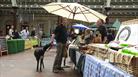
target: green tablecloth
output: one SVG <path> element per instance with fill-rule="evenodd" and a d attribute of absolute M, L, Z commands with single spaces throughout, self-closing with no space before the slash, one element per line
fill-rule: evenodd
<path fill-rule="evenodd" d="M 24 40 L 20 39 L 17 39 L 17 48 L 19 52 L 22 51 L 24 51 L 25 45 L 25 44 Z"/>
<path fill-rule="evenodd" d="M 7 40 L 8 52 L 10 54 L 16 53 L 19 52 L 24 51 L 24 40 L 20 39 L 13 39 L 11 40 Z"/>
<path fill-rule="evenodd" d="M 18 52 L 17 43 L 17 41 L 15 40 L 7 40 L 8 52 L 9 54 L 16 53 Z"/>

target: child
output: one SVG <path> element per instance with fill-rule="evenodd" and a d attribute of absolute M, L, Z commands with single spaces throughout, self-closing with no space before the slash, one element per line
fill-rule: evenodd
<path fill-rule="evenodd" d="M 93 37 L 92 43 L 102 43 L 101 34 L 99 33 L 97 33 L 94 38 Z"/>
<path fill-rule="evenodd" d="M 68 46 L 67 43 L 63 53 L 63 63 L 64 67 L 68 67 L 66 65 L 66 58 L 68 57 L 67 48 L 68 50 Z"/>

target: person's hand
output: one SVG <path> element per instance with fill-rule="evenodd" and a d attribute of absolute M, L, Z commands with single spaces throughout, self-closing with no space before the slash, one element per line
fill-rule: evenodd
<path fill-rule="evenodd" d="M 104 37 L 104 39 L 102 43 L 104 44 L 107 43 L 107 37 Z"/>
<path fill-rule="evenodd" d="M 107 40 L 105 40 L 101 43 L 106 44 L 107 42 Z"/>

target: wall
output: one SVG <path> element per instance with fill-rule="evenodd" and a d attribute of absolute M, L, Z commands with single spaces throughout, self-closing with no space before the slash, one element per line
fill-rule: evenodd
<path fill-rule="evenodd" d="M 26 24 L 29 25 L 29 28 L 30 32 L 33 28 L 34 26 L 38 32 L 41 28 L 42 26 L 42 30 L 43 29 L 45 33 L 50 34 L 50 31 L 54 29 L 56 27 L 57 17 L 55 16 L 35 16 L 33 20 L 29 21 L 30 22 L 23 20 L 28 23 Z M 0 16 L 0 32 L 1 30 L 4 34 L 5 36 L 6 30 L 6 25 L 12 25 L 13 23 L 13 16 Z M 21 22 L 21 24 L 18 18 L 17 21 L 18 19 L 17 26 L 18 31 L 22 30 L 21 29 L 21 25 L 25 24 Z"/>
<path fill-rule="evenodd" d="M 33 28 L 34 26 L 37 30 L 38 31 L 42 28 L 46 34 L 50 34 L 50 30 L 51 32 L 56 26 L 56 25 L 58 18 L 57 16 L 49 15 L 46 15 L 42 16 L 34 16 L 34 18 L 29 20 L 28 24 L 29 26 L 30 32 Z M 3 31 L 4 35 L 6 32 L 5 31 L 6 29 L 6 25 L 12 25 L 13 23 L 13 16 L 9 16 L 11 15 L 7 16 L 0 16 L 0 30 Z M 114 22 L 116 19 L 116 18 L 120 20 L 118 21 L 122 21 L 121 22 L 133 19 L 137 18 L 134 16 L 129 17 L 131 16 L 110 16 L 110 22 Z M 17 24 L 17 28 L 20 32 L 21 28 L 20 24 L 21 25 L 24 23 L 20 23 L 20 20 L 18 19 L 17 18 L 18 22 Z M 26 21 L 27 17 L 28 16 L 24 16 L 24 19 L 22 20 Z M 3 32 L 0 32 L 0 36 L 1 34 Z"/>

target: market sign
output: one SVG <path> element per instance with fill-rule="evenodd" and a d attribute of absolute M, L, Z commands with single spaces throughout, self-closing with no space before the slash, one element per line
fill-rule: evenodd
<path fill-rule="evenodd" d="M 122 28 L 117 37 L 117 40 L 120 40 L 127 41 L 130 36 L 131 32 L 131 28 L 127 26 L 128 27 L 124 27 L 123 30 Z"/>
<path fill-rule="evenodd" d="M 119 30 L 115 39 L 115 41 L 124 41 L 130 44 L 138 44 L 138 24 L 133 24 L 129 25 L 124 25 L 120 26 Z"/>

